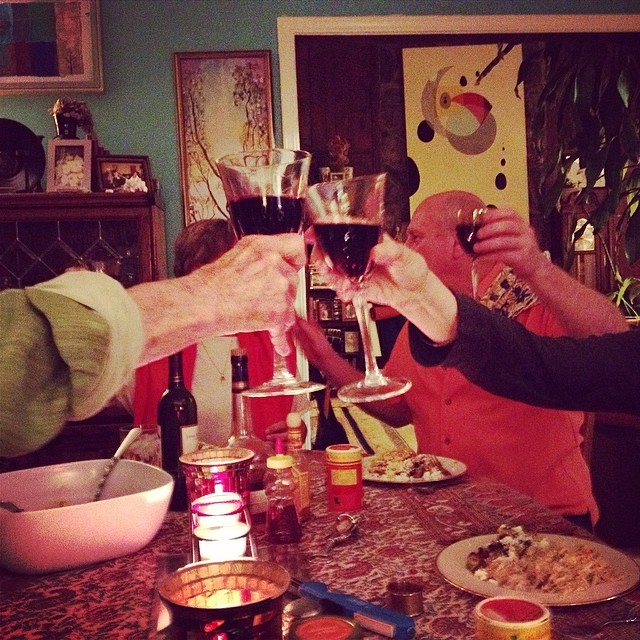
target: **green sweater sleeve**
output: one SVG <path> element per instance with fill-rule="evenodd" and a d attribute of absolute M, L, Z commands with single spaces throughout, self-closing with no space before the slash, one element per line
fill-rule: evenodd
<path fill-rule="evenodd" d="M 63 427 L 73 403 L 73 399 L 92 387 L 93 382 L 100 373 L 108 356 L 110 339 L 109 325 L 94 311 L 66 297 L 45 291 L 8 290 L 0 294 L 0 360 L 3 370 L 0 380 L 0 456 L 12 457 L 34 451 L 52 439 Z"/>

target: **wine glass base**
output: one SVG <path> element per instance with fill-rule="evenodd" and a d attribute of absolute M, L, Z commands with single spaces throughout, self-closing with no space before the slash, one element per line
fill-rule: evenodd
<path fill-rule="evenodd" d="M 354 404 L 384 400 L 404 394 L 412 387 L 412 381 L 401 378 L 383 378 L 381 382 L 367 385 L 364 380 L 341 387 L 337 393 L 339 399 L 345 402 L 355 403 Z"/>
<path fill-rule="evenodd" d="M 326 384 L 310 381 L 305 381 L 293 379 L 290 381 L 272 380 L 242 392 L 242 395 L 248 397 L 263 397 L 283 395 L 299 395 L 312 393 L 326 388 Z"/>

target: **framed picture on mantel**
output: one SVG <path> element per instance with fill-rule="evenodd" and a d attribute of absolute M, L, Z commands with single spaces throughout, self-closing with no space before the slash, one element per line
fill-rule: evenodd
<path fill-rule="evenodd" d="M 100 156 L 96 157 L 98 190 L 106 192 L 119 193 L 146 193 L 152 191 L 152 183 L 149 157 L 145 156 Z"/>
<path fill-rule="evenodd" d="M 181 181 L 185 224 L 208 218 L 228 218 L 225 197 L 221 182 L 213 166 L 216 159 L 230 153 L 273 147 L 273 126 L 270 51 L 252 51 L 174 53 L 174 64 Z"/>
<path fill-rule="evenodd" d="M 49 93 L 57 91 L 103 92 L 103 80 L 99 0 L 1 0 L 0 5 L 0 95 Z"/>
<path fill-rule="evenodd" d="M 47 192 L 91 192 L 92 163 L 92 147 L 93 141 L 89 139 L 54 139 L 49 141 L 49 146 L 47 164 Z"/>

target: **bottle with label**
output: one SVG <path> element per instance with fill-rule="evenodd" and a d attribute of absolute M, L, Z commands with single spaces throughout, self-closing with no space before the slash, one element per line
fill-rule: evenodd
<path fill-rule="evenodd" d="M 181 455 L 192 452 L 197 448 L 198 442 L 197 410 L 196 401 L 184 384 L 182 361 L 182 353 L 179 352 L 168 357 L 169 365 L 168 385 L 159 402 L 157 409 L 157 418 L 161 443 L 161 452 L 162 468 L 173 476 L 175 483 L 169 509 L 175 511 L 187 510 L 187 493 L 185 480 L 179 459 Z"/>
<path fill-rule="evenodd" d="M 303 423 L 300 414 L 292 412 L 287 415 L 286 420 L 287 432 L 288 436 L 287 443 L 287 452 L 294 460 L 294 465 L 292 471 L 296 481 L 296 486 L 294 494 L 295 503 L 299 521 L 303 523 L 309 520 L 311 516 L 311 502 L 309 461 L 304 452 L 303 447 Z"/>
<path fill-rule="evenodd" d="M 248 366 L 248 357 L 246 349 L 239 348 L 231 350 L 232 395 L 232 417 L 231 434 L 228 440 L 227 447 L 244 447 L 254 452 L 254 457 L 251 461 L 249 472 L 249 510 L 255 522 L 264 522 L 266 511 L 266 500 L 263 481 L 266 470 L 266 460 L 273 452 L 271 445 L 254 435 L 249 411 L 242 392 L 249 389 Z"/>
<path fill-rule="evenodd" d="M 287 544 L 300 542 L 302 534 L 302 529 L 297 515 L 294 498 L 294 494 L 296 482 L 292 472 L 294 462 L 293 457 L 284 453 L 284 446 L 279 438 L 276 443 L 276 454 L 267 458 L 267 469 L 264 480 L 265 490 L 267 500 L 266 533 L 268 542 L 272 544 Z"/>
<path fill-rule="evenodd" d="M 325 450 L 325 454 L 327 481 L 327 498 L 329 511 L 345 512 L 358 510 L 362 508 L 363 498 L 362 457 L 362 449 L 358 446 L 350 444 L 338 444 L 328 446 Z"/>

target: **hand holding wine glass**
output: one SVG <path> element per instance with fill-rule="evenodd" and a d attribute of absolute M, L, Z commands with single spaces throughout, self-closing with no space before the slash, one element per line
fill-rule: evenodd
<path fill-rule="evenodd" d="M 382 400 L 405 393 L 411 386 L 411 381 L 404 379 L 390 379 L 380 372 L 373 354 L 367 316 L 368 312 L 367 302 L 362 290 L 362 284 L 367 277 L 370 251 L 380 240 L 384 214 L 384 195 L 386 174 L 379 174 L 338 181 L 316 184 L 308 189 L 306 201 L 306 214 L 313 227 L 316 241 L 334 273 L 348 280 L 356 289 L 353 301 L 362 338 L 366 372 L 364 379 L 340 388 L 337 395 L 344 401 L 357 403 Z"/>
<path fill-rule="evenodd" d="M 215 165 L 221 179 L 227 200 L 227 206 L 236 236 L 240 238 L 250 235 L 272 235 L 286 233 L 301 233 L 304 196 L 307 188 L 311 156 L 308 152 L 283 149 L 265 149 L 231 154 L 218 159 Z M 326 386 L 319 383 L 301 380 L 289 372 L 283 355 L 274 348 L 274 373 L 271 380 L 244 392 L 248 397 L 260 397 L 272 395 L 293 395 L 318 391 Z"/>

